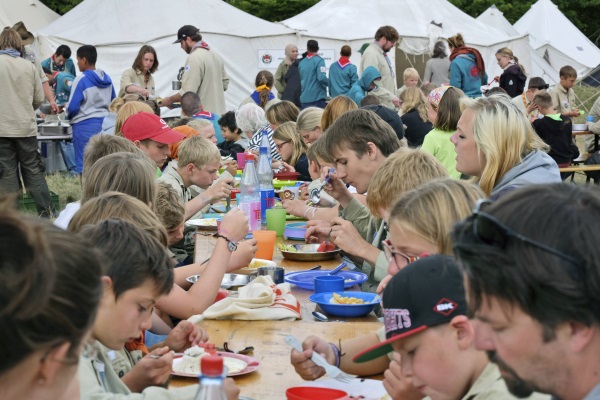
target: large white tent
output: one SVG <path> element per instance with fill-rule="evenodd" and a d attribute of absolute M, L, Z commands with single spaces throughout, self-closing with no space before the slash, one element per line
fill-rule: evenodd
<path fill-rule="evenodd" d="M 33 33 L 43 28 L 55 20 L 59 18 L 59 14 L 56 13 L 43 4 L 38 0 L 0 0 L 0 29 L 7 26 L 11 27 L 19 21 L 23 21 L 27 29 Z"/>
<path fill-rule="evenodd" d="M 530 34 L 530 43 L 537 53 L 556 69 L 560 69 L 563 65 L 570 65 L 576 69 L 580 77 L 585 75 L 600 64 L 600 49 L 596 46 L 564 16 L 557 6 L 549 0 L 539 0 L 513 25 L 520 34 Z"/>
<path fill-rule="evenodd" d="M 559 72 L 549 64 L 539 55 L 535 52 L 533 48 L 528 49 L 531 60 L 531 69 L 527 70 L 528 76 L 531 77 L 542 77 L 546 82 L 552 86 L 559 82 Z M 487 25 L 501 30 L 510 36 L 517 37 L 522 36 L 504 16 L 502 12 L 494 5 L 492 5 L 475 19 Z M 522 55 L 515 51 L 515 54 L 521 62 Z"/>
<path fill-rule="evenodd" d="M 354 50 L 352 61 L 357 64 L 361 57 L 357 51 L 363 43 L 372 41 L 376 30 L 382 25 L 391 25 L 397 29 L 401 37 L 399 47 L 405 55 L 425 55 L 429 53 L 431 41 L 440 38 L 447 38 L 461 32 L 468 45 L 475 47 L 481 51 L 486 64 L 486 69 L 490 78 L 501 73 L 494 56 L 496 50 L 502 47 L 510 47 L 518 54 L 524 54 L 522 62 L 526 68 L 531 67 L 527 36 L 512 37 L 501 31 L 476 20 L 454 6 L 446 0 L 429 0 L 425 2 L 418 0 L 371 0 L 367 2 L 363 0 L 323 0 L 303 13 L 282 22 L 287 26 L 298 31 L 307 39 L 318 38 L 321 49 L 334 49 L 337 55 L 342 44 L 350 44 Z M 432 21 L 443 26 L 436 32 L 432 28 Z"/>
<path fill-rule="evenodd" d="M 181 25 L 191 24 L 199 28 L 206 42 L 223 57 L 230 82 L 226 95 L 226 107 L 233 110 L 254 90 L 254 79 L 258 71 L 265 67 L 259 58 L 260 49 L 281 49 L 281 54 L 286 45 L 297 40 L 293 30 L 252 16 L 220 0 L 176 0 L 169 2 L 158 0 L 86 0 L 38 33 L 38 38 L 43 56 L 48 57 L 59 44 L 67 44 L 75 51 L 80 45 L 93 44 L 98 48 L 97 66 L 107 72 L 118 90 L 121 73 L 131 66 L 141 46 L 147 43 L 156 49 L 160 65 L 155 77 L 157 95 L 164 97 L 176 92 L 171 89 L 171 82 L 176 79 L 179 68 L 184 65 L 187 55 L 178 44 L 172 44 Z M 273 58 L 271 68 L 277 68 L 279 61 Z"/>

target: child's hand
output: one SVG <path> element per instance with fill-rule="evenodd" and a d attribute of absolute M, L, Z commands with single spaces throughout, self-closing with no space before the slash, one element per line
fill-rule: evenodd
<path fill-rule="evenodd" d="M 158 386 L 162 385 L 166 382 L 170 375 L 172 367 L 174 352 L 169 350 L 167 346 L 156 349 L 136 363 L 128 373 L 124 375 L 122 379 L 132 392 L 140 392 L 150 386 Z"/>
<path fill-rule="evenodd" d="M 205 343 L 208 339 L 208 334 L 197 326 L 187 320 L 178 322 L 180 323 L 170 332 L 165 341 L 164 345 L 176 352 L 182 352 L 190 347 L 197 345 L 199 343 Z"/>
<path fill-rule="evenodd" d="M 238 208 L 234 208 L 225 215 L 221 223 L 220 229 L 220 233 L 225 236 L 230 240 L 234 242 L 238 242 L 242 240 L 248 233 L 249 229 L 248 224 L 248 219 L 243 211 Z"/>
<path fill-rule="evenodd" d="M 227 267 L 227 272 L 231 272 L 237 269 L 245 267 L 249 265 L 251 261 L 255 256 L 257 249 L 258 251 L 257 243 L 257 239 L 250 239 L 239 242 L 236 251 L 231 255 L 230 260 Z"/>
<path fill-rule="evenodd" d="M 326 240 L 332 228 L 332 226 L 329 222 L 321 220 L 314 220 L 310 221 L 307 221 L 307 229 L 305 233 L 305 239 L 306 243 L 320 243 Z"/>
<path fill-rule="evenodd" d="M 282 204 L 288 214 L 300 217 L 309 217 L 311 212 L 308 212 L 309 215 L 305 215 L 307 208 L 305 201 L 299 200 L 282 200 Z"/>
<path fill-rule="evenodd" d="M 282 170 L 288 172 L 296 172 L 295 168 L 285 162 L 282 161 L 281 163 L 282 167 Z"/>
<path fill-rule="evenodd" d="M 402 374 L 400 363 L 400 355 L 394 351 L 389 367 L 384 373 L 384 377 L 383 384 L 387 392 L 392 399 L 415 400 L 423 398 L 423 394 L 416 389 L 412 383 L 411 379 Z"/>
<path fill-rule="evenodd" d="M 213 203 L 221 199 L 228 197 L 231 193 L 233 182 L 234 182 L 232 178 L 224 178 L 217 182 L 213 185 L 208 188 L 203 194 L 210 203 Z"/>
<path fill-rule="evenodd" d="M 237 173 L 238 165 L 236 160 L 231 160 L 226 166 L 226 171 L 227 171 L 234 177 L 235 177 Z"/>
<path fill-rule="evenodd" d="M 352 194 L 348 190 L 345 184 L 342 180 L 337 177 L 337 172 L 335 171 L 330 174 L 330 178 L 329 183 L 325 185 L 324 190 L 329 194 L 336 200 L 344 207 L 352 200 Z M 321 180 L 323 183 L 329 172 L 329 167 L 323 167 L 321 175 Z"/>
<path fill-rule="evenodd" d="M 381 294 L 384 290 L 387 285 L 391 279 L 392 279 L 393 275 L 387 275 L 386 277 L 381 280 L 376 290 L 377 295 L 378 294 Z"/>
<path fill-rule="evenodd" d="M 240 390 L 235 383 L 234 379 L 232 378 L 227 378 L 225 379 L 224 379 L 223 383 L 227 397 L 228 400 L 238 400 L 239 398 Z"/>

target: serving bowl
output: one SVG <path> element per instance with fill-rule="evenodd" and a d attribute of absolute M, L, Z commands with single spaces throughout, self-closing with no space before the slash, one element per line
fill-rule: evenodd
<path fill-rule="evenodd" d="M 320 244 L 296 244 L 294 245 L 286 245 L 287 248 L 293 248 L 297 251 L 292 251 L 288 250 L 280 249 L 282 255 L 285 259 L 297 261 L 322 261 L 332 259 L 336 257 L 340 251 L 339 247 L 332 251 L 322 252 L 316 252 Z"/>
<path fill-rule="evenodd" d="M 588 124 L 573 124 L 572 127 L 572 131 L 587 131 L 588 129 Z"/>
<path fill-rule="evenodd" d="M 314 294 L 309 297 L 309 300 L 319 305 L 320 308 L 326 313 L 334 316 L 345 317 L 360 317 L 369 314 L 381 301 L 380 296 L 374 293 L 366 292 L 345 291 L 343 292 L 327 292 Z M 340 304 L 332 303 L 332 300 L 334 293 L 344 297 L 351 297 L 360 299 L 365 302 L 362 304 Z"/>

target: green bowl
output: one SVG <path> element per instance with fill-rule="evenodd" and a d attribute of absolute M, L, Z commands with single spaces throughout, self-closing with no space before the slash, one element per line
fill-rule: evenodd
<path fill-rule="evenodd" d="M 291 186 L 295 186 L 297 182 L 298 181 L 284 180 L 273 180 L 273 185 L 275 189 L 280 189 L 283 187 Z"/>

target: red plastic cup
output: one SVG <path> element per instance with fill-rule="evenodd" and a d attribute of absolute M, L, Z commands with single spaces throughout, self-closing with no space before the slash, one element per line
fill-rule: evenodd
<path fill-rule="evenodd" d="M 286 390 L 286 394 L 287 400 L 312 400 L 316 399 L 323 400 L 348 400 L 348 394 L 341 390 L 317 387 L 300 386 L 298 387 L 293 387 Z"/>
<path fill-rule="evenodd" d="M 246 158 L 246 153 L 244 152 L 240 153 L 237 153 L 236 155 L 238 166 L 238 168 L 243 170 L 245 166 Z"/>

